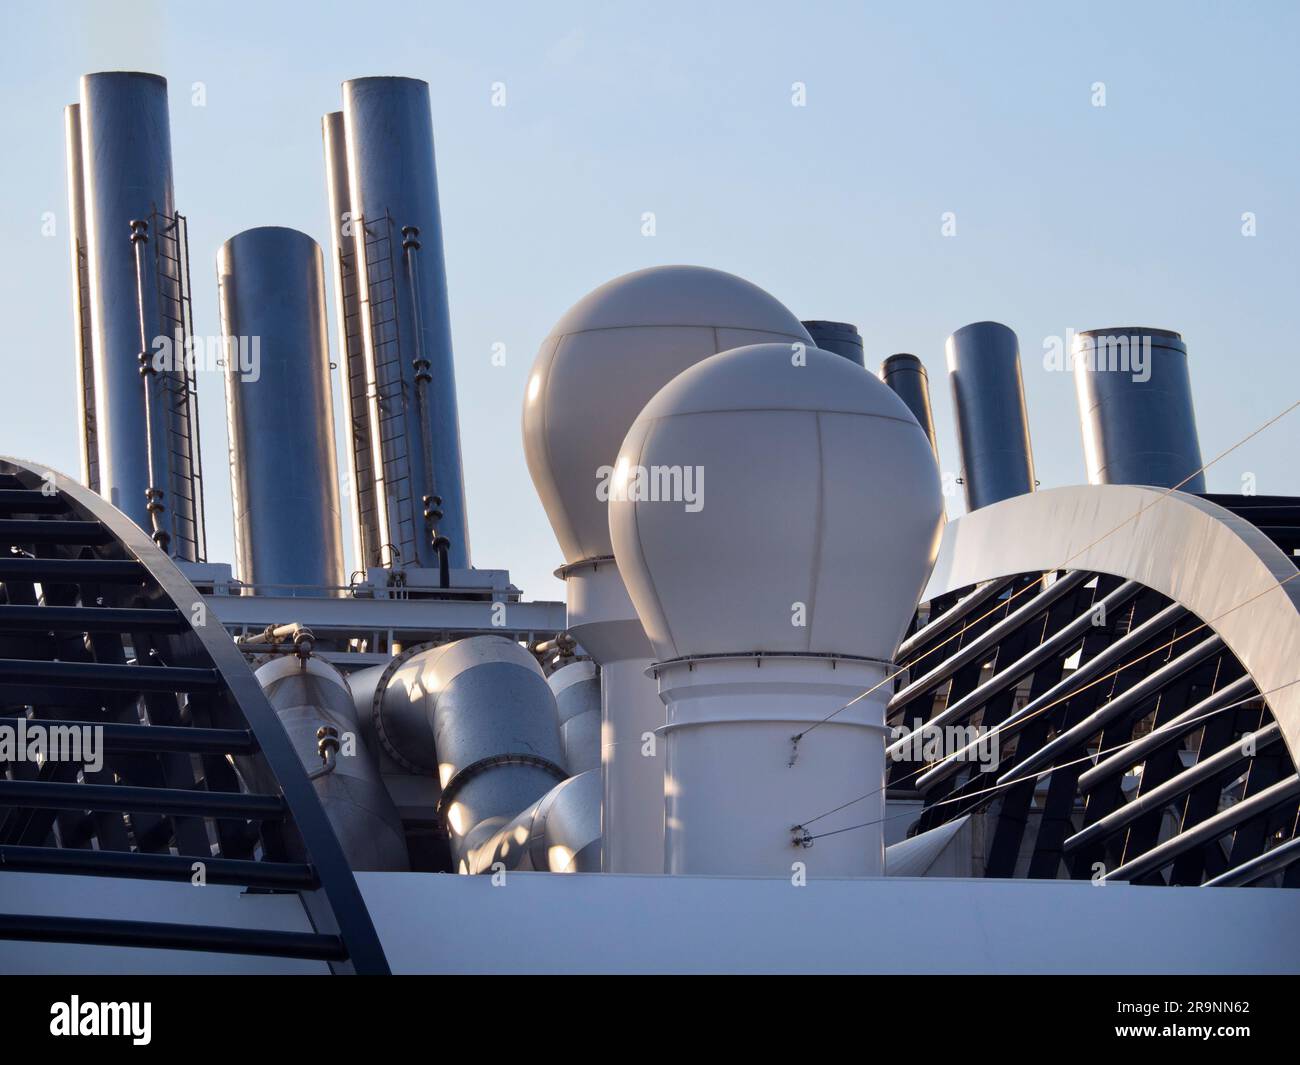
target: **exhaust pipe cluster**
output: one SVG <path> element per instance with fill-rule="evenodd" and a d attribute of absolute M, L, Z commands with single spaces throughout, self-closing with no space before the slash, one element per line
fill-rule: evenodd
<path fill-rule="evenodd" d="M 308 768 L 355 869 L 408 869 L 404 846 L 400 856 L 388 845 L 393 825 L 401 842 L 401 824 L 364 737 L 369 737 L 405 771 L 438 779 L 437 813 L 449 834 L 453 866 L 460 873 L 491 872 L 495 867 L 562 872 L 598 870 L 600 849 L 600 775 L 589 771 L 570 777 L 556 699 L 538 663 L 526 649 L 503 637 L 479 636 L 434 647 L 415 647 L 384 665 L 360 671 L 347 678 L 319 659 L 278 658 L 257 672 Z M 337 757 L 338 768 L 322 773 L 321 727 L 356 738 L 358 758 Z M 584 677 L 576 676 L 561 687 L 579 694 Z M 569 715 L 570 722 L 591 710 Z M 567 700 L 580 710 L 582 700 Z"/>

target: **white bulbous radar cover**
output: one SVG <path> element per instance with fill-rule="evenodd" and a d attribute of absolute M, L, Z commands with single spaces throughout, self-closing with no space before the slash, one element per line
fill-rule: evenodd
<path fill-rule="evenodd" d="M 902 400 L 876 377 L 838 355 L 790 343 L 767 343 L 726 351 L 691 367 L 658 392 L 639 415 L 620 449 L 608 510 L 611 538 L 620 571 L 660 662 L 688 656 L 764 652 L 861 656 L 889 660 L 896 651 L 932 566 L 941 533 L 941 484 L 927 437 Z"/>
<path fill-rule="evenodd" d="M 631 424 L 646 402 L 678 373 L 720 351 L 758 342 L 786 340 L 811 345 L 811 339 L 797 317 L 764 290 L 732 274 L 697 266 L 659 266 L 620 276 L 589 293 L 565 314 L 542 343 L 527 384 L 523 413 L 523 433 L 527 464 L 567 563 L 612 555 L 606 507 L 608 487 L 618 450 Z"/>

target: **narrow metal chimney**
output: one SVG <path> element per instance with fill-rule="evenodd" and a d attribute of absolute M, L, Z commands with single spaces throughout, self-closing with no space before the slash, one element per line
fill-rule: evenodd
<path fill-rule="evenodd" d="M 225 341 L 226 391 L 235 533 L 235 565 L 239 580 L 277 594 L 311 594 L 311 589 L 343 584 L 342 535 L 335 458 L 323 261 L 320 249 L 309 236 L 288 228 L 264 227 L 244 231 L 223 244 L 218 255 L 219 300 Z"/>
<path fill-rule="evenodd" d="M 893 390 L 904 402 L 925 432 L 938 463 L 938 449 L 931 407 L 927 372 L 921 360 L 913 354 L 897 353 L 886 358 L 882 364 L 879 373 L 881 380 Z"/>
<path fill-rule="evenodd" d="M 973 510 L 1035 489 L 1034 468 L 1016 334 L 1003 324 L 985 321 L 964 326 L 947 338 L 946 353 L 958 430 L 963 479 L 968 510 Z"/>
<path fill-rule="evenodd" d="M 810 320 L 801 323 L 808 331 L 817 347 L 840 355 L 865 368 L 865 363 L 862 338 L 856 326 L 850 323 L 818 320 Z"/>
<path fill-rule="evenodd" d="M 80 105 L 72 104 L 65 107 L 65 143 L 69 214 L 69 231 L 72 277 L 74 341 L 79 411 L 78 427 L 82 483 L 99 493 L 98 445 L 95 427 L 95 398 L 93 348 L 88 274 L 84 171 L 82 159 Z"/>
<path fill-rule="evenodd" d="M 1071 347 L 1088 479 L 1091 484 L 1130 484 L 1179 489 L 1189 493 L 1204 493 L 1206 488 L 1192 398 L 1185 346 L 1179 333 L 1143 326 L 1087 330 L 1077 335 Z"/>
<path fill-rule="evenodd" d="M 187 242 L 184 219 L 174 206 L 166 80 L 156 75 L 131 71 L 88 74 L 81 79 L 80 122 L 92 334 L 100 492 L 181 560 L 202 561 L 204 538 L 195 377 L 185 360 L 191 331 Z"/>
<path fill-rule="evenodd" d="M 379 539 L 384 562 L 433 568 L 444 556 L 451 567 L 468 567 L 470 558 L 447 293 L 428 84 L 410 78 L 378 77 L 346 81 L 343 90 L 349 181 L 360 294 L 361 328 L 368 370 L 375 383 L 369 400 Z"/>
<path fill-rule="evenodd" d="M 374 471 L 372 430 L 367 400 L 368 380 L 361 324 L 360 288 L 349 181 L 344 113 L 335 111 L 321 118 L 330 216 L 331 263 L 334 286 L 337 337 L 341 355 L 339 366 L 346 416 L 346 448 L 352 487 L 349 496 L 353 534 L 354 556 L 360 569 L 381 564 L 378 504 Z"/>

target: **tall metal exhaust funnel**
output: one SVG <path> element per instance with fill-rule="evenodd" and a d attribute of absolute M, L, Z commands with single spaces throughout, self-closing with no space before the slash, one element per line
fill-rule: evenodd
<path fill-rule="evenodd" d="M 1146 485 L 1202 494 L 1206 489 L 1188 371 L 1186 348 L 1179 333 L 1145 326 L 1087 330 L 1076 336 L 1071 348 L 1089 483 Z"/>
<path fill-rule="evenodd" d="M 840 355 L 865 368 L 865 361 L 862 338 L 856 326 L 850 323 L 820 320 L 810 320 L 801 323 L 808 331 L 816 347 Z"/>
<path fill-rule="evenodd" d="M 69 230 L 72 276 L 74 341 L 79 410 L 78 426 L 82 482 L 94 491 L 99 492 L 98 447 L 95 425 L 95 404 L 94 371 L 87 250 L 87 241 L 81 137 L 80 105 L 72 104 L 65 107 L 65 139 L 69 216 Z"/>
<path fill-rule="evenodd" d="M 225 340 L 226 385 L 237 575 L 246 585 L 280 586 L 274 594 L 310 594 L 310 590 L 343 583 L 342 533 L 335 459 L 323 258 L 319 247 L 309 236 L 288 228 L 264 227 L 241 232 L 221 246 L 217 263 L 222 327 Z"/>
<path fill-rule="evenodd" d="M 1035 490 L 1035 477 L 1017 339 L 1013 331 L 1001 323 L 984 321 L 964 326 L 949 337 L 945 348 L 958 428 L 963 480 L 968 511 Z"/>
<path fill-rule="evenodd" d="M 921 360 L 913 354 L 897 353 L 886 358 L 882 364 L 879 373 L 880 379 L 903 400 L 926 434 L 938 463 L 938 449 L 931 407 L 927 372 Z"/>
<path fill-rule="evenodd" d="M 353 215 L 348 175 L 345 125 L 343 112 L 333 112 L 321 118 L 330 216 L 330 227 L 337 335 L 342 357 L 339 362 L 347 424 L 347 452 L 351 482 L 349 497 L 355 559 L 359 568 L 380 564 L 380 539 L 368 398 L 368 380 L 361 324 L 360 286 L 353 229 Z"/>
<path fill-rule="evenodd" d="M 378 531 L 385 563 L 434 567 L 444 558 L 451 567 L 467 567 L 470 559 L 447 294 L 428 84 L 409 78 L 371 77 L 343 83 L 344 112 L 363 339 L 368 370 L 375 383 L 369 401 L 373 456 L 378 498 Z"/>
<path fill-rule="evenodd" d="M 203 560 L 204 539 L 195 378 L 184 357 L 191 333 L 187 242 L 184 219 L 174 206 L 166 80 L 156 75 L 134 72 L 103 72 L 82 77 L 80 109 L 100 492 L 182 560 Z"/>

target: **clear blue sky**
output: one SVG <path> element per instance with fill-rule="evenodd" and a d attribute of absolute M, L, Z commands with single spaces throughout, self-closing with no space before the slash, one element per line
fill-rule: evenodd
<path fill-rule="evenodd" d="M 0 288 L 6 401 L 0 423 L 0 449 L 74 472 L 78 467 L 61 108 L 76 99 L 80 73 L 101 69 L 148 69 L 169 78 L 177 206 L 189 216 L 197 333 L 217 333 L 215 253 L 223 239 L 254 225 L 298 227 L 328 246 L 319 116 L 340 107 L 340 81 L 373 73 L 418 76 L 431 84 L 474 553 L 478 566 L 505 567 L 532 598 L 563 595 L 550 574 L 561 558 L 522 461 L 519 421 L 523 389 L 539 341 L 569 304 L 605 279 L 649 264 L 687 262 L 729 269 L 765 287 L 801 316 L 853 320 L 863 333 L 870 366 L 896 350 L 918 353 L 929 367 L 944 469 L 958 468 L 942 341 L 961 324 L 992 317 L 1019 332 L 1038 475 L 1044 487 L 1081 482 L 1085 476 L 1071 377 L 1043 369 L 1043 339 L 1090 327 L 1138 323 L 1180 330 L 1188 343 L 1203 452 L 1208 460 L 1300 396 L 1295 320 L 1300 301 L 1297 4 L 989 4 L 593 3 L 14 3 L 2 8 Z M 1237 492 L 1249 472 L 1261 493 L 1300 494 L 1300 411 L 1210 469 L 1210 490 Z M 211 558 L 232 556 L 222 383 L 208 374 L 200 382 Z M 490 106 L 491 83 L 506 83 L 507 107 Z M 657 236 L 640 235 L 641 212 L 656 212 Z M 791 83 L 807 84 L 807 107 L 791 106 Z M 941 237 L 941 216 L 956 212 L 957 236 Z M 1242 213 L 1255 213 L 1258 236 L 1241 236 Z M 205 83 L 206 107 L 190 105 L 192 83 Z M 1105 82 L 1106 107 L 1092 107 L 1093 82 Z M 57 236 L 42 235 L 43 213 L 56 214 Z M 506 344 L 507 365 L 492 366 L 493 343 Z"/>

